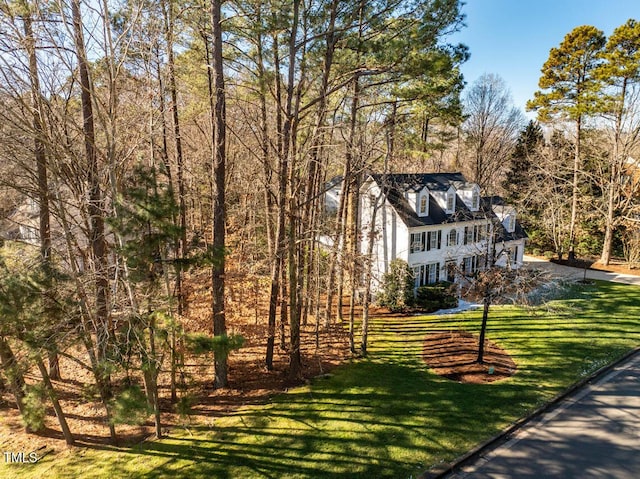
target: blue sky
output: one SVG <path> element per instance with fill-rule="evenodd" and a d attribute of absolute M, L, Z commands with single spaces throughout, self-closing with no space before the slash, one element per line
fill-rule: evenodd
<path fill-rule="evenodd" d="M 470 48 L 471 57 L 461 68 L 468 86 L 484 73 L 493 73 L 503 78 L 511 92 L 515 105 L 524 111 L 526 103 L 538 88 L 541 67 L 547 59 L 551 48 L 559 46 L 565 35 L 579 25 L 593 25 L 609 36 L 613 30 L 631 18 L 640 21 L 640 0 L 467 0 L 461 11 L 466 14 L 466 28 L 448 40 L 453 43 L 464 43 Z"/>

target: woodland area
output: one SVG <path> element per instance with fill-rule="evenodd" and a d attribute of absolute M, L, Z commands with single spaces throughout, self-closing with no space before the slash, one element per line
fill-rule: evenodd
<path fill-rule="evenodd" d="M 135 417 L 155 419 L 155 435 L 162 436 L 162 412 L 190 407 L 186 366 L 195 357 L 210 361 L 207 380 L 216 390 L 230 387 L 229 357 L 245 343 L 260 351 L 254 369 L 269 376 L 278 356 L 287 355 L 286 379 L 295 384 L 306 376 L 302 332 L 307 338 L 306 353 L 335 348 L 336 337 L 355 353 L 355 315 L 368 315 L 367 260 L 359 246 L 359 186 L 367 172 L 461 171 L 487 194 L 501 194 L 517 204 L 534 252 L 573 256 L 597 253 L 606 265 L 614 254 L 640 262 L 637 159 L 640 130 L 640 26 L 631 19 L 608 39 L 594 27 L 577 27 L 550 55 L 542 70 L 539 91 L 529 105 L 541 122 L 530 122 L 512 105 L 506 84 L 496 75 L 485 75 L 466 90 L 459 66 L 469 57 L 468 47 L 448 41 L 465 24 L 458 0 L 378 1 L 159 1 L 0 0 L 0 355 L 4 396 L 12 396 L 29 430 L 40 429 L 45 401 L 53 406 L 66 442 L 75 443 L 53 381 L 61 380 L 59 361 L 70 362 L 86 373 L 112 441 L 118 440 L 117 426 Z M 336 214 L 324 211 L 324 185 L 340 174 L 343 193 Z M 238 317 L 260 334 L 257 344 L 243 328 L 229 326 Z M 366 352 L 366 321 L 362 321 L 360 352 Z M 347 318 L 350 326 L 346 341 L 341 324 Z M 331 247 L 319 243 L 319 236 L 331 237 Z M 364 289 L 365 305 L 355 308 Z"/>

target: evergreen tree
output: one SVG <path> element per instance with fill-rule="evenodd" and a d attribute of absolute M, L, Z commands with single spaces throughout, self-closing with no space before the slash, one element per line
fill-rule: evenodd
<path fill-rule="evenodd" d="M 575 141 L 569 242 L 569 260 L 575 258 L 575 242 L 579 194 L 579 182 L 581 174 L 581 136 L 585 119 L 602 109 L 601 95 L 602 83 L 595 73 L 602 60 L 602 53 L 606 40 L 603 32 L 592 26 L 585 25 L 577 27 L 565 37 L 558 48 L 552 48 L 548 58 L 542 68 L 539 83 L 540 91 L 535 92 L 534 98 L 527 103 L 527 109 L 537 111 L 539 121 L 546 123 L 556 120 L 572 122 L 575 126 Z"/>
<path fill-rule="evenodd" d="M 535 158 L 544 142 L 542 130 L 539 124 L 532 120 L 527 125 L 520 133 L 513 154 L 511 155 L 509 167 L 502 185 L 504 189 L 507 193 L 507 197 L 510 202 L 517 202 L 522 199 L 528 190 L 531 183 L 531 175 L 536 174 L 533 170 L 535 163 Z"/>
<path fill-rule="evenodd" d="M 109 220 L 110 225 L 125 240 L 119 252 L 127 263 L 128 277 L 123 280 L 134 283 L 127 288 L 131 291 L 130 311 L 126 333 L 117 336 L 120 363 L 127 369 L 131 368 L 130 359 L 135 356 L 139 362 L 138 366 L 143 375 L 148 402 L 155 416 L 156 436 L 161 437 L 160 407 L 157 381 L 165 351 L 174 345 L 168 343 L 168 330 L 172 325 L 170 314 L 172 298 L 168 291 L 163 295 L 162 283 L 169 284 L 168 275 L 169 267 L 183 260 L 170 255 L 181 253 L 172 249 L 182 236 L 182 228 L 174 223 L 174 219 L 179 209 L 170 186 L 158 184 L 155 169 L 138 166 L 132 171 L 116 206 L 117 215 Z M 125 405 L 132 391 L 125 391 L 125 396 L 116 398 L 114 412 Z M 120 421 L 116 414 L 114 423 Z"/>

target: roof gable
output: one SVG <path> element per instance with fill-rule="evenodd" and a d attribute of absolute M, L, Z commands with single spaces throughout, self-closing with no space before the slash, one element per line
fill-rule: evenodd
<path fill-rule="evenodd" d="M 375 174 L 369 175 L 384 192 L 388 202 L 396 211 L 401 220 L 409 227 L 415 227 L 474 220 L 483 218 L 487 215 L 480 211 L 474 212 L 469 209 L 456 192 L 457 188 L 472 187 L 461 173 L 427 173 L 425 174 Z M 407 198 L 415 199 L 417 194 L 426 188 L 430 192 L 429 199 L 428 216 L 420 216 Z M 446 196 L 447 192 L 453 192 L 455 196 L 455 212 L 448 214 L 446 210 Z M 437 201 L 441 198 L 445 201 Z"/>

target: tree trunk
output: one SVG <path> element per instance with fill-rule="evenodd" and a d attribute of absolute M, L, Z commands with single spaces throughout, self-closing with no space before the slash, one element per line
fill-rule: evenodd
<path fill-rule="evenodd" d="M 268 333 L 265 363 L 267 370 L 273 370 L 273 358 L 275 343 L 277 309 L 280 295 L 281 315 L 286 314 L 283 296 L 279 294 L 282 287 L 281 280 L 283 273 L 285 249 L 285 220 L 287 185 L 288 157 L 283 153 L 282 101 L 278 36 L 274 33 L 273 40 L 273 50 L 275 70 L 276 112 L 278 167 L 277 221 L 275 237 L 274 254 L 272 260 L 270 300 L 269 299 Z"/>
<path fill-rule="evenodd" d="M 288 230 L 289 231 L 288 244 L 289 284 L 289 323 L 290 329 L 289 370 L 288 375 L 290 380 L 297 380 L 301 378 L 302 370 L 302 366 L 300 346 L 300 311 L 298 283 L 298 272 L 296 262 L 297 245 L 296 240 L 296 231 L 297 223 L 294 210 L 290 210 Z"/>
<path fill-rule="evenodd" d="M 627 79 L 623 79 L 621 95 L 622 103 L 616 114 L 614 130 L 614 140 L 613 145 L 611 170 L 608 188 L 607 205 L 607 210 L 605 218 L 605 232 L 600 261 L 604 266 L 609 265 L 613 244 L 613 239 L 616 222 L 616 209 L 618 202 L 618 196 L 622 186 L 622 180 L 621 175 L 624 174 L 624 161 L 620 156 L 620 141 L 622 130 L 622 124 L 627 87 Z"/>
<path fill-rule="evenodd" d="M 157 353 L 155 343 L 156 328 L 155 325 L 155 319 L 152 318 L 149 329 L 149 347 L 150 351 L 149 366 L 148 370 L 150 374 L 152 395 L 151 396 L 154 415 L 155 435 L 159 440 L 162 436 L 161 415 L 159 397 L 159 393 L 157 381 L 160 370 L 160 365 L 157 359 Z"/>
<path fill-rule="evenodd" d="M 347 200 L 349 196 L 349 186 L 351 183 L 351 162 L 345 160 L 339 205 L 336 220 L 334 242 L 332 246 L 326 290 L 325 317 L 325 322 L 324 327 L 328 329 L 331 320 L 333 304 L 333 300 L 336 294 L 335 287 L 336 281 L 338 284 L 338 308 L 337 317 L 341 319 L 342 317 L 340 309 L 342 304 L 341 295 L 343 252 L 346 233 L 346 226 Z"/>
<path fill-rule="evenodd" d="M 613 182 L 609 186 L 607 201 L 607 210 L 605 218 L 605 231 L 600 261 L 605 266 L 609 265 L 611 258 L 613 239 L 615 216 L 615 195 Z"/>
<path fill-rule="evenodd" d="M 51 381 L 46 368 L 42 360 L 39 356 L 36 356 L 36 362 L 39 369 L 48 394 L 59 422 L 64 437 L 67 444 L 71 446 L 75 445 L 75 441 L 66 420 L 66 417 L 62 409 Z"/>
<path fill-rule="evenodd" d="M 287 282 L 288 272 L 285 263 L 285 258 L 284 258 L 280 269 L 281 273 L 280 282 L 280 295 L 279 306 L 280 310 L 279 321 L 279 344 L 280 350 L 284 352 L 288 351 L 285 330 L 288 321 L 289 313 L 288 280 Z M 283 254 L 287 253 L 286 249 Z"/>
<path fill-rule="evenodd" d="M 298 279 L 300 258 L 298 252 L 300 247 L 297 242 L 298 214 L 297 196 L 293 193 L 294 187 L 294 182 L 297 178 L 294 161 L 296 153 L 295 144 L 295 139 L 297 124 L 298 101 L 296 101 L 295 114 L 293 105 L 297 90 L 295 86 L 297 40 L 300 0 L 294 0 L 291 33 L 289 39 L 289 64 L 287 80 L 287 91 L 285 111 L 285 119 L 283 127 L 283 156 L 289 157 L 289 183 L 292 191 L 289 196 L 288 207 L 288 217 L 289 223 L 287 227 L 288 235 L 287 241 L 289 286 L 289 306 L 290 345 L 289 354 L 290 359 L 288 376 L 292 381 L 301 378 L 302 368 L 300 346 L 300 293 Z"/>
<path fill-rule="evenodd" d="M 108 340 L 111 335 L 111 328 L 107 302 L 108 281 L 106 274 L 106 247 L 104 233 L 104 221 L 97 154 L 95 146 L 95 134 L 92 95 L 93 95 L 83 37 L 83 30 L 79 0 L 72 0 L 72 12 L 78 67 L 80 78 L 84 144 L 87 173 L 87 180 L 89 189 L 88 208 L 90 220 L 90 243 L 95 269 L 97 327 L 97 334 L 100 341 L 99 348 L 104 353 L 108 344 Z"/>
<path fill-rule="evenodd" d="M 39 219 L 40 255 L 47 289 L 52 287 L 50 217 L 47 161 L 44 140 L 44 127 L 42 115 L 42 105 L 39 74 L 31 15 L 28 5 L 24 0 L 22 3 L 25 13 L 22 17 L 25 37 L 26 48 L 29 60 L 29 72 L 31 91 L 31 101 L 34 148 L 37 171 Z M 54 347 L 49 352 L 49 376 L 54 380 L 60 378 L 60 373 L 58 357 Z M 45 314 L 49 314 L 51 310 L 51 299 L 47 290 L 43 297 Z"/>
<path fill-rule="evenodd" d="M 273 171 L 270 160 L 269 131 L 269 120 L 267 108 L 267 98 L 268 88 L 264 57 L 263 36 L 259 30 L 256 41 L 257 55 L 256 65 L 258 70 L 257 74 L 259 86 L 260 118 L 260 141 L 261 157 L 264 174 L 264 179 L 265 223 L 269 258 L 273 263 L 275 252 L 275 244 L 276 238 L 273 218 L 274 208 L 274 196 L 271 186 Z M 256 23 L 261 26 L 262 22 L 261 10 L 259 6 L 256 13 L 257 15 Z"/>
<path fill-rule="evenodd" d="M 372 267 L 372 263 L 373 247 L 375 239 L 375 224 L 377 209 L 378 209 L 377 204 L 380 198 L 376 198 L 376 202 L 373 207 L 373 213 L 371 218 L 370 229 L 368 233 L 367 255 L 365 259 L 366 263 L 364 286 L 364 292 L 362 306 L 361 344 L 360 345 L 360 349 L 362 356 L 366 356 L 367 352 L 369 321 L 369 310 L 371 299 Z"/>
<path fill-rule="evenodd" d="M 16 358 L 9 344 L 5 338 L 0 337 L 0 364 L 5 372 L 5 374 L 9 381 L 9 387 L 16 401 L 16 405 L 20 413 L 23 414 L 24 410 L 23 404 L 25 380 L 17 362 Z"/>
<path fill-rule="evenodd" d="M 67 261 L 70 266 L 76 288 L 76 292 L 79 298 L 81 323 L 82 327 L 79 333 L 81 339 L 89 357 L 91 369 L 105 410 L 112 443 L 117 444 L 117 437 L 115 427 L 111 422 L 110 401 L 113 397 L 109 377 L 102 374 L 99 362 L 99 352 L 92 339 L 92 335 L 96 330 L 96 317 L 90 306 L 90 299 L 82 281 L 80 272 L 73 254 L 72 233 L 70 225 L 66 215 L 65 205 L 62 200 L 58 190 L 56 197 L 58 217 L 63 228 L 67 255 Z"/>
<path fill-rule="evenodd" d="M 323 160 L 323 148 L 325 136 L 324 130 L 328 106 L 328 96 L 329 84 L 337 39 L 335 29 L 335 24 L 337 16 L 338 0 L 333 0 L 329 7 L 329 20 L 325 37 L 325 51 L 321 85 L 318 93 L 319 103 L 316 121 L 312 135 L 313 140 L 310 150 L 308 181 L 306 185 L 304 201 L 305 209 L 301 223 L 309 232 L 304 236 L 308 236 L 307 245 L 304 251 L 304 275 L 305 289 L 302 296 L 304 302 L 303 311 L 303 324 L 306 325 L 311 299 L 310 289 L 312 272 L 314 261 L 313 254 L 320 254 L 316 251 L 317 245 L 317 234 L 316 229 L 319 210 L 323 209 L 321 189 L 324 181 L 326 168 L 326 160 Z"/>
<path fill-rule="evenodd" d="M 179 212 L 179 222 L 181 233 L 177 243 L 177 257 L 181 260 L 187 256 L 187 218 L 185 198 L 184 169 L 184 164 L 179 112 L 178 107 L 175 65 L 173 48 L 174 42 L 174 17 L 173 2 L 169 0 L 163 3 L 167 57 L 167 62 L 169 74 L 169 86 L 171 101 L 171 108 L 175 141 L 176 157 L 176 169 Z M 183 315 L 185 304 L 182 282 L 182 267 L 178 261 L 176 268 L 176 275 L 175 282 L 178 314 Z"/>
<path fill-rule="evenodd" d="M 72 0 L 71 4 L 75 46 L 80 77 L 83 130 L 87 176 L 87 181 L 89 190 L 88 209 L 90 226 L 89 231 L 89 240 L 94 266 L 96 292 L 95 309 L 96 313 L 95 330 L 97 341 L 97 351 L 99 355 L 94 366 L 99 368 L 99 364 L 106 356 L 112 334 L 112 330 L 107 302 L 108 281 L 106 267 L 106 247 L 104 233 L 104 221 L 97 154 L 95 146 L 95 134 L 91 84 L 87 57 L 84 43 L 82 19 L 80 9 L 80 0 Z M 95 370 L 96 375 L 105 407 L 112 396 L 110 378 Z M 112 442 L 117 442 L 114 425 L 109 425 Z"/>
<path fill-rule="evenodd" d="M 569 243 L 568 260 L 571 261 L 575 260 L 575 242 L 577 218 L 577 214 L 579 193 L 579 176 L 581 148 L 581 134 L 582 118 L 580 115 L 576 122 L 576 140 L 574 156 L 572 191 L 571 214 L 570 226 Z"/>
<path fill-rule="evenodd" d="M 212 0 L 211 7 L 211 16 L 213 43 L 212 59 L 213 63 L 212 67 L 215 83 L 215 106 L 213 110 L 212 124 L 214 129 L 213 154 L 213 174 L 214 178 L 213 211 L 213 246 L 216 257 L 212 271 L 212 303 L 214 336 L 221 336 L 226 335 L 226 324 L 224 303 L 225 283 L 225 228 L 226 218 L 225 207 L 226 123 L 225 88 L 223 66 L 221 8 L 222 0 Z M 214 387 L 219 388 L 228 387 L 228 373 L 227 354 L 216 354 L 214 359 L 215 371 Z"/>
<path fill-rule="evenodd" d="M 476 362 L 481 364 L 484 362 L 484 358 L 485 340 L 487 324 L 489 311 L 491 303 L 490 296 L 486 294 L 483 300 L 483 314 L 480 334 L 478 346 L 478 354 Z"/>
<path fill-rule="evenodd" d="M 361 332 L 361 352 L 362 356 L 366 356 L 368 343 L 369 316 L 369 308 L 371 300 L 372 266 L 373 251 L 376 232 L 375 225 L 380 202 L 384 203 L 382 200 L 382 189 L 379 196 L 375 198 L 375 201 L 372 206 L 372 212 L 370 220 L 370 227 L 367 238 L 367 250 L 365 259 L 366 263 L 364 283 L 363 312 Z M 385 156 L 383 173 L 385 177 L 388 172 L 388 165 L 394 156 L 395 140 L 395 133 L 397 106 L 397 102 L 394 101 L 391 116 L 387 125 L 386 139 L 387 145 L 387 153 Z M 387 180 L 384 176 L 382 182 L 383 186 Z M 381 221 L 385 222 L 384 215 Z"/>

